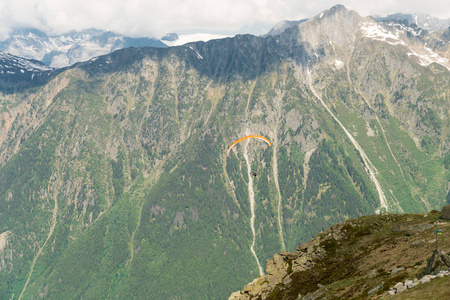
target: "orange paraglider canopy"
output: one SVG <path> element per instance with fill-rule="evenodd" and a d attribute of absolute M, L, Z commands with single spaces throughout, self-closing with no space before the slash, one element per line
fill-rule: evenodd
<path fill-rule="evenodd" d="M 256 138 L 264 141 L 270 145 L 268 146 L 271 146 L 271 142 L 266 138 L 262 136 L 258 135 L 250 135 L 243 137 L 239 139 L 232 143 L 228 149 L 227 154 L 227 158 L 233 146 L 242 141 L 249 138 Z"/>

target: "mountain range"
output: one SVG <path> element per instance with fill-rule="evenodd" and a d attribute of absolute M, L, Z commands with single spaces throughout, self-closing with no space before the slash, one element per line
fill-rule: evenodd
<path fill-rule="evenodd" d="M 23 28 L 24 29 L 17 29 L 11 33 L 11 37 L 5 40 L 0 42 L 0 52 L 7 53 L 24 58 L 38 60 L 52 67 L 57 68 L 65 67 L 81 61 L 86 61 L 94 57 L 110 53 L 116 50 L 129 47 L 142 47 L 146 46 L 159 47 L 168 47 L 159 40 L 148 38 L 133 38 L 107 31 L 92 29 L 70 32 L 66 34 L 56 35 L 48 35 L 40 30 Z"/>
<path fill-rule="evenodd" d="M 96 299 L 100 298 L 139 299 L 224 299 L 264 272 L 267 260 L 275 253 L 290 251 L 332 225 L 353 218 L 381 213 L 418 213 L 440 208 L 449 202 L 450 162 L 449 108 L 450 70 L 449 29 L 430 31 L 405 22 L 379 21 L 337 5 L 308 20 L 266 37 L 243 35 L 170 47 L 125 48 L 63 68 L 51 68 L 37 61 L 4 54 L 0 58 L 0 297 L 4 299 Z M 261 135 L 270 140 L 271 146 L 257 140 L 247 140 L 236 145 L 227 158 L 226 151 L 233 141 L 247 135 Z"/>
<path fill-rule="evenodd" d="M 211 34 L 191 34 L 179 35 L 174 33 L 165 35 L 161 39 L 147 38 L 134 38 L 108 31 L 93 29 L 88 29 L 80 31 L 75 31 L 59 35 L 48 35 L 44 32 L 31 28 L 21 28 L 12 32 L 10 37 L 4 41 L 0 41 L 0 52 L 17 56 L 23 58 L 37 60 L 53 68 L 60 68 L 67 67 L 76 63 L 90 60 L 90 59 L 113 52 L 120 49 L 131 47 L 159 47 L 164 48 L 183 44 L 194 41 L 207 41 L 213 39 L 229 37 L 225 35 Z"/>
<path fill-rule="evenodd" d="M 167 34 L 160 39 L 148 38 L 134 38 L 108 31 L 93 29 L 88 29 L 80 31 L 73 31 L 65 34 L 55 35 L 49 35 L 42 31 L 32 28 L 20 28 L 14 30 L 9 38 L 0 42 L 0 52 L 17 56 L 23 58 L 37 60 L 54 68 L 60 68 L 67 67 L 76 63 L 86 61 L 95 57 L 110 53 L 117 50 L 129 47 L 158 47 L 179 46 L 191 42 L 233 37 L 229 35 L 206 33 L 200 33 L 179 35 L 175 33 Z M 388 15 L 384 17 L 375 17 L 380 22 L 398 22 L 420 27 L 427 30 L 444 30 L 450 27 L 450 19 L 441 19 L 423 14 L 404 14 L 399 13 Z M 303 19 L 296 21 L 284 20 L 275 25 L 264 37 L 281 34 L 284 30 L 309 20 Z"/>
<path fill-rule="evenodd" d="M 409 14 L 397 13 L 395 14 L 390 14 L 384 17 L 376 17 L 377 20 L 382 21 L 389 21 L 406 22 L 411 25 L 415 25 L 421 28 L 428 30 L 444 30 L 450 28 L 450 19 L 439 19 L 439 18 L 424 14 Z"/>

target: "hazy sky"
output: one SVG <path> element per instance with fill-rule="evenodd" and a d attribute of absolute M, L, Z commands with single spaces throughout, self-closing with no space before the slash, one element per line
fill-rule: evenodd
<path fill-rule="evenodd" d="M 338 3 L 356 11 L 363 15 L 384 15 L 395 12 L 410 13 L 424 13 L 443 18 L 450 18 L 450 0 L 444 0 L 349 0 L 336 2 L 336 0 L 311 0 L 307 1 L 299 0 L 0 0 L 0 39 L 6 38 L 13 27 L 34 27 L 49 33 L 64 33 L 69 31 L 90 28 L 109 30 L 132 36 L 142 36 L 159 37 L 165 33 L 172 32 L 182 33 L 195 32 L 216 32 L 230 34 L 241 33 L 264 34 L 280 20 L 297 20 L 314 16 Z"/>

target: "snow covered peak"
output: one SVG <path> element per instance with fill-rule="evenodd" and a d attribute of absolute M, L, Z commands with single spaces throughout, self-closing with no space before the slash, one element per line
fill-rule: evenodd
<path fill-rule="evenodd" d="M 147 38 L 132 38 L 111 32 L 93 29 L 89 29 L 81 31 L 74 31 L 60 35 L 49 36 L 45 33 L 34 29 L 19 29 L 12 33 L 11 37 L 4 41 L 0 41 L 0 52 L 8 53 L 29 59 L 34 59 L 56 68 L 62 68 L 73 64 L 77 62 L 86 61 L 93 57 L 110 53 L 116 50 L 132 46 L 137 47 L 151 46 L 156 47 L 165 47 L 167 46 L 158 40 Z"/>

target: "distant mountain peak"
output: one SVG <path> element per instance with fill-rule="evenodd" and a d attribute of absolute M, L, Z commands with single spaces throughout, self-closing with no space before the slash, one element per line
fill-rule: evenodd
<path fill-rule="evenodd" d="M 436 17 L 425 14 L 415 14 L 393 13 L 395 14 L 390 14 L 384 17 L 377 16 L 376 19 L 379 21 L 391 21 L 406 22 L 410 24 L 414 24 L 424 29 L 431 30 L 441 30 L 446 29 L 450 27 L 450 19 L 440 19 Z"/>
<path fill-rule="evenodd" d="M 328 10 L 333 11 L 349 11 L 345 6 L 341 4 L 338 4 L 333 6 Z"/>
<path fill-rule="evenodd" d="M 324 11 L 316 16 L 320 19 L 324 17 L 336 17 L 340 18 L 360 16 L 356 11 L 348 9 L 344 6 L 339 4 L 334 6 L 329 9 Z"/>
<path fill-rule="evenodd" d="M 319 21 L 324 18 L 329 18 L 342 19 L 359 17 L 359 14 L 357 12 L 347 9 L 344 5 L 338 4 L 324 11 L 309 19 L 303 19 L 296 21 L 291 21 L 285 20 L 281 21 L 274 26 L 265 36 L 272 36 L 280 34 L 287 29 L 312 20 Z"/>
<path fill-rule="evenodd" d="M 310 19 L 302 19 L 297 21 L 293 21 L 285 20 L 281 21 L 274 26 L 268 33 L 264 35 L 264 37 L 268 36 L 272 36 L 280 34 L 286 30 L 287 29 L 295 26 L 304 22 L 308 21 Z"/>
<path fill-rule="evenodd" d="M 13 31 L 11 37 L 5 40 L 0 42 L 0 52 L 10 53 L 25 58 L 38 60 L 53 67 L 58 68 L 69 66 L 77 62 L 86 61 L 94 57 L 106 54 L 116 50 L 132 46 L 137 47 L 151 46 L 156 47 L 168 47 L 159 40 L 148 38 L 133 38 L 124 36 L 110 31 L 106 31 L 95 29 L 88 29 L 80 31 L 73 31 L 58 35 L 48 35 L 44 32 L 33 28 L 18 28 Z"/>

